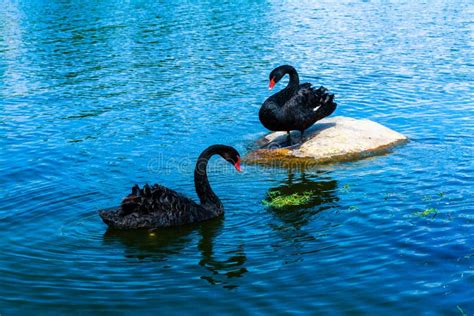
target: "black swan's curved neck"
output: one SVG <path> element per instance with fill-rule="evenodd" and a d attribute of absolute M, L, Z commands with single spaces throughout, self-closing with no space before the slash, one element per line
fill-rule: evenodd
<path fill-rule="evenodd" d="M 195 169 L 194 174 L 195 189 L 200 201 L 203 206 L 208 206 L 220 208 L 223 208 L 221 201 L 213 191 L 209 183 L 207 173 L 207 168 L 208 162 L 211 157 L 216 154 L 221 154 L 224 150 L 223 146 L 218 145 L 214 145 L 204 150 L 198 158 Z"/>
<path fill-rule="evenodd" d="M 285 89 L 289 89 L 294 90 L 299 88 L 299 77 L 297 72 L 295 68 L 289 65 L 284 65 L 286 66 L 282 66 L 282 70 L 284 74 L 288 74 L 289 76 L 289 81 Z"/>

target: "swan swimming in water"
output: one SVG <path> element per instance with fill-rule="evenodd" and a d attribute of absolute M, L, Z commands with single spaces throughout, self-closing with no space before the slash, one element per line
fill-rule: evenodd
<path fill-rule="evenodd" d="M 105 223 L 112 228 L 123 229 L 152 228 L 176 226 L 203 221 L 222 215 L 224 211 L 223 205 L 218 197 L 212 190 L 207 178 L 207 167 L 209 159 L 214 155 L 219 155 L 234 166 L 240 172 L 240 155 L 233 147 L 222 145 L 213 145 L 204 150 L 198 158 L 194 173 L 195 190 L 200 200 L 200 205 L 189 198 L 175 191 L 158 184 L 151 186 L 147 184 L 141 189 L 136 185 L 132 188 L 132 192 L 122 202 L 120 207 L 113 209 L 99 211 L 99 215 Z"/>

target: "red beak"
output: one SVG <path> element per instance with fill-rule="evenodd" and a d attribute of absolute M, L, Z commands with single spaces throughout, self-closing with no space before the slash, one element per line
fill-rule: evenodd
<path fill-rule="evenodd" d="M 241 159 L 240 161 L 240 157 L 239 156 L 237 161 L 234 165 L 234 167 L 235 167 L 237 171 L 242 172 L 240 165 Z"/>
<path fill-rule="evenodd" d="M 275 82 L 273 77 L 270 81 L 269 86 L 269 90 L 273 90 L 271 89 L 275 86 Z"/>

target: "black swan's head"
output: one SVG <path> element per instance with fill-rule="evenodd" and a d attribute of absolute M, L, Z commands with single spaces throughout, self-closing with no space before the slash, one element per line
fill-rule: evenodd
<path fill-rule="evenodd" d="M 220 145 L 220 149 L 221 148 L 219 151 L 220 156 L 230 163 L 240 172 L 241 172 L 240 161 L 241 163 L 240 155 L 237 150 L 232 147 L 223 145 Z"/>
<path fill-rule="evenodd" d="M 296 72 L 295 68 L 289 65 L 282 65 L 272 70 L 272 71 L 269 76 L 269 90 L 271 90 L 275 85 L 278 82 L 287 74 L 289 73 Z"/>

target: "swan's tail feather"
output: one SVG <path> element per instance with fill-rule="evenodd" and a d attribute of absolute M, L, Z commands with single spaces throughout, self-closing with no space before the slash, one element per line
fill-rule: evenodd
<path fill-rule="evenodd" d="M 317 106 L 313 108 L 314 114 L 318 120 L 319 120 L 332 114 L 335 110 L 338 104 L 334 102 L 334 94 L 330 93 L 325 87 L 322 86 L 317 89 L 313 90 L 316 97 L 317 102 Z"/>

